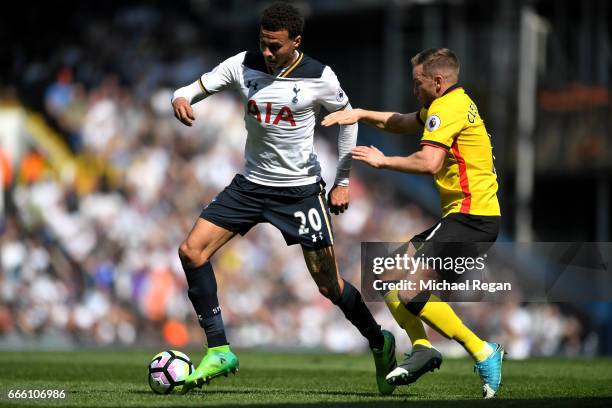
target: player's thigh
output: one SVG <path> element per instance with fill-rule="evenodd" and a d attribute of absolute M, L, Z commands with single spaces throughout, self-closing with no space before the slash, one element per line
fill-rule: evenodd
<path fill-rule="evenodd" d="M 302 246 L 303 255 L 308 269 L 315 281 L 328 281 L 331 279 L 340 280 L 339 270 L 338 270 L 334 247 L 330 245 L 330 246 L 324 248 L 314 249 L 306 248 Z"/>
<path fill-rule="evenodd" d="M 331 298 L 338 298 L 342 292 L 343 288 L 343 282 L 339 273 L 333 245 L 322 248 L 314 249 L 302 246 L 303 255 L 308 269 L 313 279 L 322 293 Z"/>
<path fill-rule="evenodd" d="M 338 288 L 342 289 L 342 283 L 338 270 L 333 244 L 333 233 L 330 218 L 330 214 L 325 200 L 323 185 L 318 183 L 310 185 L 290 188 L 286 190 L 287 196 L 280 196 L 270 197 L 264 211 L 264 219 L 280 230 L 288 245 L 300 244 L 309 271 L 322 292 L 327 291 L 331 296 L 337 293 Z"/>
<path fill-rule="evenodd" d="M 249 181 L 243 175 L 236 175 L 230 184 L 221 192 L 202 211 L 199 217 L 223 229 L 244 235 L 255 225 L 260 222 L 264 221 L 262 217 L 265 203 L 262 193 L 265 188 Z"/>
<path fill-rule="evenodd" d="M 321 249 L 333 245 L 333 233 L 329 209 L 325 200 L 321 185 L 315 184 L 291 189 L 297 196 L 293 198 L 287 197 L 270 199 L 264 211 L 264 218 L 282 232 L 287 245 L 299 244 L 306 249 Z"/>
<path fill-rule="evenodd" d="M 236 235 L 236 232 L 230 231 L 211 222 L 202 218 L 198 218 L 193 227 L 180 247 L 179 252 L 181 260 L 185 266 L 196 267 L 204 263 L 212 257 L 216 251 Z"/>
<path fill-rule="evenodd" d="M 427 264 L 429 269 L 435 271 L 437 276 L 424 275 L 422 279 L 432 279 L 439 278 L 450 281 L 456 281 L 460 278 L 465 279 L 472 273 L 479 273 L 483 272 L 472 267 L 476 262 L 477 258 L 485 253 L 497 236 L 498 222 L 494 217 L 481 217 L 456 213 L 444 218 L 432 228 L 416 236 L 411 241 L 417 249 L 415 256 L 419 257 Z"/>

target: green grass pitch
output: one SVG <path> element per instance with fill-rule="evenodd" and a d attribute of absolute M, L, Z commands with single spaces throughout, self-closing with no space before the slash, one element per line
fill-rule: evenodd
<path fill-rule="evenodd" d="M 440 370 L 426 375 L 410 387 L 399 387 L 391 397 L 381 397 L 377 393 L 373 372 L 373 362 L 369 355 L 324 354 L 314 353 L 274 353 L 251 351 L 238 352 L 241 368 L 238 375 L 218 378 L 210 384 L 187 395 L 154 395 L 147 385 L 147 364 L 156 351 L 105 351 L 54 352 L 0 352 L 0 406 L 105 407 L 115 406 L 152 407 L 198 406 L 202 407 L 250 405 L 263 407 L 296 406 L 312 407 L 323 405 L 338 407 L 434 407 L 438 408 L 495 406 L 538 407 L 612 406 L 612 359 L 537 359 L 504 362 L 504 383 L 496 401 L 483 401 L 480 397 L 480 383 L 469 360 L 445 360 Z M 65 389 L 69 395 L 66 400 L 9 400 L 6 395 L 10 389 Z M 190 352 L 192 359 L 199 362 L 202 352 Z"/>

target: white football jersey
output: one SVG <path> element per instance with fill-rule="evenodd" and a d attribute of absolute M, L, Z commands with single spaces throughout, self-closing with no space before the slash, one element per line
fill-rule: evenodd
<path fill-rule="evenodd" d="M 242 52 L 221 63 L 210 72 L 201 76 L 198 82 L 205 97 L 229 88 L 237 90 L 243 98 L 245 105 L 245 123 L 248 134 L 245 149 L 245 177 L 255 183 L 278 187 L 308 185 L 320 180 L 320 166 L 314 149 L 313 140 L 316 118 L 321 106 L 331 112 L 342 109 L 348 105 L 348 97 L 341 88 L 338 80 L 331 68 L 299 52 L 295 62 L 277 76 L 269 73 L 262 52 Z"/>

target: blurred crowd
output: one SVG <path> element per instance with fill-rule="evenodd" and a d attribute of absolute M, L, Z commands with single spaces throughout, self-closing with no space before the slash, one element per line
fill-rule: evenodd
<path fill-rule="evenodd" d="M 70 174 L 55 175 L 43 168 L 52 166 L 33 142 L 28 155 L 38 170 L 9 189 L 14 211 L 7 211 L 0 236 L 0 348 L 36 346 L 61 347 L 109 345 L 116 346 L 202 345 L 204 339 L 187 296 L 186 282 L 176 251 L 203 208 L 242 170 L 245 136 L 242 105 L 233 94 L 219 94 L 195 105 L 195 126 L 187 128 L 174 119 L 170 103 L 172 88 L 192 81 L 216 63 L 213 52 L 195 51 L 198 38 L 193 22 L 181 21 L 164 46 L 180 41 L 186 51 L 168 62 L 161 46 L 153 47 L 147 37 L 130 31 L 127 27 L 155 26 L 158 16 L 137 9 L 118 14 L 115 25 L 93 22 L 79 44 L 59 48 L 57 75 L 47 86 L 44 97 L 45 115 L 56 125 L 75 155 L 92 154 L 102 159 L 118 176 L 115 180 L 102 173 L 93 187 L 83 192 Z M 244 237 L 237 236 L 212 258 L 229 342 L 238 347 L 289 347 L 322 348 L 337 351 L 366 350 L 366 343 L 333 304 L 320 295 L 307 270 L 298 246 L 287 247 L 279 231 L 266 224 L 257 226 Z M 360 241 L 403 241 L 431 226 L 434 220 L 408 198 L 396 196 L 393 185 L 380 178 L 375 179 L 355 166 L 351 180 L 351 204 L 347 212 L 333 218 L 337 256 L 342 276 L 360 286 Z M 574 355 L 588 353 L 597 340 L 587 336 L 579 320 L 553 305 L 486 304 L 472 303 L 457 305 L 464 321 L 485 337 L 506 343 L 512 357 L 561 354 Z M 337 158 L 333 132 L 314 136 L 324 180 L 333 182 Z M 409 351 L 409 342 L 382 303 L 369 303 L 379 323 L 397 334 L 400 349 Z M 452 355 L 462 355 L 457 345 L 430 332 L 442 351 Z M 113 62 L 112 75 L 99 69 L 101 57 Z"/>

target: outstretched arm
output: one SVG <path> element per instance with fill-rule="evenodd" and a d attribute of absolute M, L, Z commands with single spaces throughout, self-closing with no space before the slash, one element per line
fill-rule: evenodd
<path fill-rule="evenodd" d="M 353 124 L 360 121 L 391 133 L 403 134 L 408 133 L 417 133 L 423 130 L 423 126 L 417 119 L 418 112 L 403 114 L 392 112 L 386 112 L 372 111 L 361 109 L 354 109 L 350 111 L 340 111 L 329 114 L 322 120 L 322 125 L 328 127 L 336 124 L 343 125 Z"/>
<path fill-rule="evenodd" d="M 353 159 L 364 162 L 369 165 L 375 168 L 383 168 L 403 172 L 417 174 L 436 174 L 442 167 L 446 154 L 446 150 L 436 147 L 424 145 L 422 149 L 406 157 L 396 156 L 392 157 L 388 157 L 375 147 L 357 146 L 352 152 Z"/>

